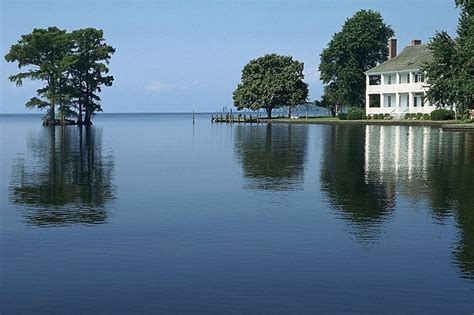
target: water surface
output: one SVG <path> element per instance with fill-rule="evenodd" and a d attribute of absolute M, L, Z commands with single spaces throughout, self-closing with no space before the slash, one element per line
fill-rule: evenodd
<path fill-rule="evenodd" d="M 398 126 L 260 125 L 210 124 L 208 115 L 199 116 L 193 126 L 190 115 L 170 114 L 98 115 L 93 127 L 42 127 L 36 115 L 0 115 L 0 309 L 1 313 L 130 312 L 378 312 L 473 313 L 474 304 L 474 133 L 442 132 L 437 128 Z"/>

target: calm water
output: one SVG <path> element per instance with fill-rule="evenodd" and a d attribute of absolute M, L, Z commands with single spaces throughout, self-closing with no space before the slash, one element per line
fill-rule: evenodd
<path fill-rule="evenodd" d="M 470 313 L 474 310 L 474 133 L 440 132 L 438 128 L 383 126 L 278 125 L 239 125 L 211 124 L 208 115 L 199 116 L 194 127 L 189 115 L 100 115 L 92 128 L 62 127 L 40 127 L 39 116 L 0 116 L 0 309 L 1 313 L 140 312 L 300 312 L 378 312 Z"/>

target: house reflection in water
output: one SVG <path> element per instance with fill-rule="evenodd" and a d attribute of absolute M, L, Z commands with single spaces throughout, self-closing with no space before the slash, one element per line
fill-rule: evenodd
<path fill-rule="evenodd" d="M 456 225 L 460 232 L 457 246 L 454 250 L 455 261 L 466 278 L 474 278 L 474 195 L 472 191 L 474 184 L 474 134 L 467 132 L 443 132 L 439 128 L 406 126 L 365 126 L 364 171 L 364 183 L 376 182 L 380 185 L 385 186 L 396 185 L 396 190 L 400 197 L 405 198 L 413 203 L 427 202 L 430 213 L 437 222 L 443 223 L 451 217 L 456 220 Z"/>
<path fill-rule="evenodd" d="M 38 134 L 30 134 L 28 141 L 28 151 L 22 159 L 17 159 L 13 165 L 12 180 L 10 184 L 10 200 L 15 204 L 20 206 L 27 224 L 37 226 L 54 226 L 76 224 L 98 224 L 107 222 L 107 215 L 106 204 L 114 198 L 113 173 L 114 164 L 112 154 L 104 155 L 102 144 L 102 131 L 96 127 L 88 127 L 80 128 L 67 126 L 65 127 L 46 127 Z"/>
<path fill-rule="evenodd" d="M 442 134 L 438 132 L 438 128 L 426 127 L 402 126 L 385 126 L 367 125 L 365 128 L 366 137 L 365 146 L 365 174 L 366 178 L 376 176 L 380 176 L 380 181 L 386 177 L 397 180 L 426 180 L 430 151 L 432 151 L 437 147 L 443 146 L 442 139 Z M 440 150 L 435 150 L 434 153 L 438 152 Z"/>

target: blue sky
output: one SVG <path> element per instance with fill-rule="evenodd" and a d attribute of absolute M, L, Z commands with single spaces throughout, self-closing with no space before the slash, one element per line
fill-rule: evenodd
<path fill-rule="evenodd" d="M 90 1 L 0 0 L 0 49 L 3 56 L 22 34 L 30 33 L 32 29 L 54 26 L 69 30 L 87 27 L 103 28 L 107 42 L 116 48 L 110 67 L 115 79 L 113 87 L 105 89 L 102 94 L 102 104 L 105 112 L 170 112 L 213 111 L 232 106 L 232 93 L 239 81 L 242 68 L 249 60 L 268 53 L 291 55 L 305 64 L 306 82 L 310 84 L 310 99 L 318 99 L 323 87 L 317 71 L 319 55 L 334 33 L 340 30 L 344 21 L 360 9 L 372 9 L 381 12 L 385 22 L 394 28 L 398 42 L 399 51 L 415 37 L 426 43 L 437 30 L 445 30 L 454 36 L 459 12 L 454 5 L 454 0 L 382 0 L 260 1 Z M 15 113 L 32 112 L 24 108 L 24 103 L 33 96 L 39 83 L 29 82 L 19 89 L 7 80 L 8 76 L 18 71 L 16 65 L 4 62 L 2 58 L 0 69 L 0 113 Z"/>

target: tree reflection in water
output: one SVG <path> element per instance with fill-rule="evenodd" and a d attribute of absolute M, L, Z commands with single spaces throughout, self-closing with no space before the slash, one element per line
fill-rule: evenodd
<path fill-rule="evenodd" d="M 452 213 L 456 221 L 459 232 L 459 239 L 458 244 L 454 250 L 454 254 L 456 262 L 462 273 L 467 278 L 474 279 L 474 195 L 473 191 L 474 185 L 474 133 L 453 133 L 449 132 L 441 134 L 439 141 L 429 144 L 437 149 L 436 155 L 430 157 L 430 161 L 428 170 L 429 192 L 433 210 L 437 216 L 445 219 Z M 446 150 L 448 146 L 452 150 Z"/>
<path fill-rule="evenodd" d="M 343 126 L 333 125 L 327 127 L 327 133 L 323 133 L 324 144 L 320 177 L 321 189 L 327 196 L 332 207 L 338 211 L 338 215 L 351 225 L 352 231 L 358 240 L 366 242 L 375 241 L 382 230 L 381 224 L 391 215 L 395 206 L 395 183 L 385 183 L 378 180 L 366 178 L 364 165 L 365 151 L 365 130 L 357 126 Z"/>
<path fill-rule="evenodd" d="M 373 238 L 373 234 L 363 234 L 373 229 L 375 223 L 380 224 L 391 212 L 394 207 L 396 191 L 400 198 L 405 198 L 417 208 L 426 201 L 435 222 L 443 223 L 451 217 L 455 219 L 459 230 L 458 243 L 453 254 L 455 262 L 464 277 L 474 279 L 474 195 L 472 191 L 474 184 L 474 133 L 442 132 L 438 128 L 398 126 L 368 126 L 362 127 L 332 126 L 325 138 L 324 158 L 322 162 L 321 177 L 322 190 L 326 192 L 332 206 L 340 211 L 342 217 L 356 227 L 357 234 L 363 230 L 362 236 Z"/>
<path fill-rule="evenodd" d="M 26 224 L 37 226 L 53 226 L 73 224 L 96 224 L 105 223 L 107 219 L 106 204 L 114 198 L 113 173 L 113 156 L 104 154 L 102 147 L 102 131 L 96 127 L 67 127 L 44 127 L 40 134 L 30 135 L 28 141 L 28 151 L 26 155 L 14 163 L 12 179 L 10 186 L 10 199 L 13 203 L 23 207 Z"/>
<path fill-rule="evenodd" d="M 304 178 L 304 165 L 306 160 L 308 131 L 307 126 L 286 124 L 278 125 L 267 124 L 265 125 L 237 125 L 235 129 L 235 152 L 238 160 L 242 165 L 244 178 L 248 181 L 246 188 L 260 190 L 284 191 L 301 189 Z"/>

